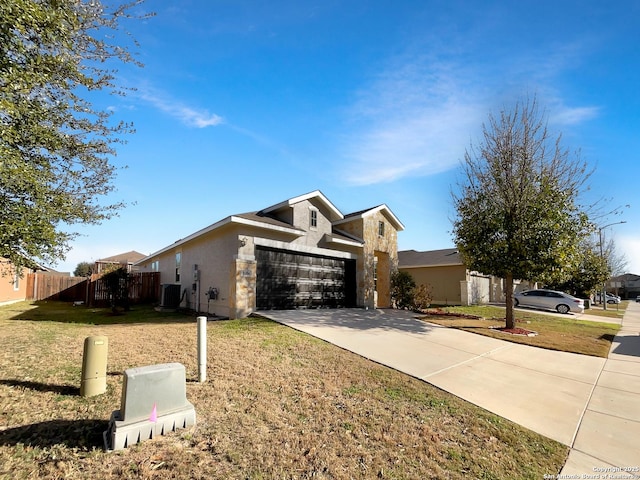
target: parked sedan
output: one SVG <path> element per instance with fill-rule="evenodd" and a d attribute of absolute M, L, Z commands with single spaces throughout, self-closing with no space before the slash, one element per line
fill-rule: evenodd
<path fill-rule="evenodd" d="M 621 298 L 618 296 L 607 292 L 605 295 L 606 302 L 609 304 L 617 304 L 621 302 Z M 602 296 L 600 292 L 597 292 L 595 296 L 595 300 L 596 302 L 601 303 L 601 296 Z"/>
<path fill-rule="evenodd" d="M 524 306 L 556 311 L 560 313 L 565 314 L 569 312 L 580 313 L 584 312 L 584 301 L 563 292 L 543 289 L 538 289 L 520 292 L 514 294 L 514 306 Z"/>
<path fill-rule="evenodd" d="M 607 293 L 605 298 L 608 304 L 618 304 L 621 302 L 621 298 L 618 296 Z"/>

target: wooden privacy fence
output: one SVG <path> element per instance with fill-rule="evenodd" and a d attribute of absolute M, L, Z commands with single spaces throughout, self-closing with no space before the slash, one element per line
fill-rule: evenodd
<path fill-rule="evenodd" d="M 27 276 L 27 299 L 37 301 L 43 300 L 76 302 L 81 301 L 91 306 L 100 307 L 110 306 L 111 292 L 105 280 L 99 275 L 94 275 L 89 278 L 85 277 L 72 277 L 60 275 L 34 273 Z M 160 297 L 160 274 L 156 272 L 131 272 L 128 278 L 128 293 L 129 303 L 134 304 L 158 302 Z"/>

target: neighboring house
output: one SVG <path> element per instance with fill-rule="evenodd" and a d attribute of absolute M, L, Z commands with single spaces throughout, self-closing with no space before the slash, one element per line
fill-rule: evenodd
<path fill-rule="evenodd" d="M 427 251 L 406 250 L 398 252 L 398 269 L 409 273 L 418 285 L 423 284 L 431 286 L 433 304 L 448 305 L 469 305 L 503 301 L 503 283 L 501 279 L 471 271 L 464 264 L 456 248 Z"/>
<path fill-rule="evenodd" d="M 94 264 L 94 274 L 98 274 L 109 271 L 115 267 L 126 267 L 128 272 L 131 272 L 134 268 L 134 264 L 146 257 L 146 255 L 135 251 L 128 252 L 97 260 Z"/>
<path fill-rule="evenodd" d="M 180 289 L 179 304 L 200 311 L 204 311 L 231 318 L 243 318 L 255 310 L 301 308 L 374 307 L 390 307 L 390 277 L 397 264 L 397 232 L 405 228 L 385 204 L 344 216 L 319 190 L 280 202 L 259 211 L 229 216 L 140 260 L 137 264 L 142 271 L 160 271 L 164 292 Z"/>
<path fill-rule="evenodd" d="M 608 291 L 619 295 L 624 299 L 634 299 L 640 295 L 640 276 L 638 275 L 627 273 L 610 279 L 606 285 Z"/>
<path fill-rule="evenodd" d="M 7 258 L 0 258 L 0 305 L 8 304 L 26 300 L 30 293 L 28 287 L 27 277 L 29 273 L 33 273 L 34 270 L 26 267 L 22 267 L 19 273 L 13 263 Z M 47 271 L 44 267 L 39 267 L 39 270 Z"/>

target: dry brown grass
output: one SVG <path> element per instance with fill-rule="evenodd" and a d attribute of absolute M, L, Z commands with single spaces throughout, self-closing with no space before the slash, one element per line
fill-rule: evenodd
<path fill-rule="evenodd" d="M 131 478 L 250 479 L 319 478 L 329 479 L 370 478 L 541 478 L 545 474 L 559 473 L 568 452 L 565 447 L 415 379 L 278 324 L 260 318 L 208 323 L 208 382 L 197 384 L 196 327 L 193 318 L 173 316 L 160 317 L 133 312 L 121 320 L 129 324 L 91 325 L 82 322 L 79 309 L 68 312 L 70 323 L 46 321 L 46 308 L 21 314 L 23 306 L 0 307 L 0 478 Z M 112 410 L 119 408 L 123 370 L 129 367 L 176 361 L 186 365 L 188 399 L 195 405 L 198 425 L 117 452 L 103 453 L 101 436 Z M 107 393 L 90 399 L 78 396 L 84 337 L 105 334 L 110 339 Z M 87 321 L 98 323 L 118 321 L 103 313 L 82 309 Z M 50 316 L 63 320 L 59 311 Z M 145 318 L 144 323 L 135 323 L 136 318 Z"/>

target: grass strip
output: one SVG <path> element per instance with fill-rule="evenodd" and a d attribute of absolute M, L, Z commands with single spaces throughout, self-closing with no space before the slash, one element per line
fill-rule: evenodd
<path fill-rule="evenodd" d="M 504 326 L 504 308 L 493 306 L 475 306 L 471 307 L 446 307 L 439 309 L 450 314 L 460 314 L 466 317 L 446 316 L 434 314 L 423 315 L 423 320 L 440 325 L 459 329 L 504 340 L 543 348 L 606 358 L 609 352 L 613 339 L 621 326 L 614 323 L 577 319 L 573 316 L 566 316 L 562 317 L 547 315 L 526 310 L 515 310 L 516 326 L 534 331 L 538 334 L 532 337 L 504 333 L 490 327 Z M 467 318 L 474 315 L 480 318 Z M 599 318 L 592 316 L 588 318 Z"/>

